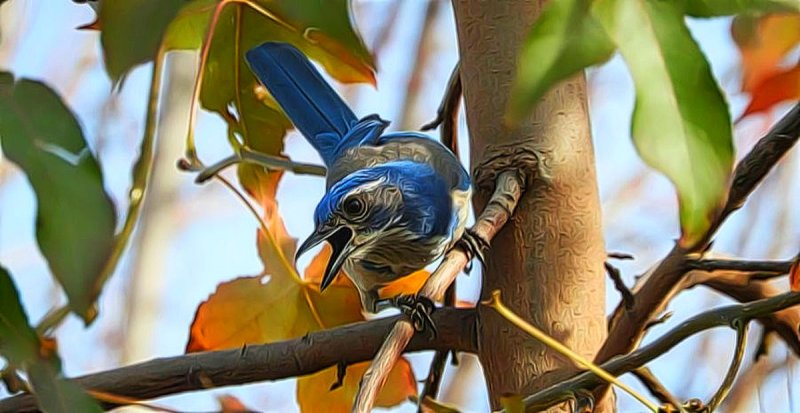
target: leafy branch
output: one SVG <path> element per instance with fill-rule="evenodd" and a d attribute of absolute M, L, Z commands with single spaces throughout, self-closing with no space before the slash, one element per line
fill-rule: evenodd
<path fill-rule="evenodd" d="M 731 213 L 741 207 L 747 197 L 777 162 L 794 144 L 800 136 L 800 105 L 796 105 L 761 139 L 736 167 L 728 194 L 726 203 L 707 230 L 695 244 L 684 246 L 677 244 L 634 289 L 634 302 L 630 309 L 622 305 L 618 305 L 611 317 L 608 338 L 598 353 L 595 361 L 603 362 L 616 355 L 631 351 L 642 336 L 647 325 L 681 289 L 681 282 L 687 270 L 697 265 L 697 259 L 704 253 L 716 231 Z"/>

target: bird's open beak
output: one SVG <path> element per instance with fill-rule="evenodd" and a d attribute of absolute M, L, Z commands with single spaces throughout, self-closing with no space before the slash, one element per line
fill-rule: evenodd
<path fill-rule="evenodd" d="M 353 231 L 345 226 L 323 230 L 318 229 L 301 244 L 297 251 L 295 259 L 310 249 L 326 240 L 332 246 L 332 253 L 320 285 L 320 291 L 324 291 L 331 283 L 340 270 L 345 260 L 355 248 L 353 241 Z"/>

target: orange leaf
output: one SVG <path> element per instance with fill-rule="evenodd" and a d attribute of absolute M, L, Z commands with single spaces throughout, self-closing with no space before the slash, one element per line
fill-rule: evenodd
<path fill-rule="evenodd" d="M 278 184 L 283 174 L 282 171 L 268 171 L 254 165 L 242 164 L 238 169 L 240 182 L 249 195 L 261 205 L 264 214 L 263 219 L 273 239 L 279 247 L 278 252 L 263 245 L 266 241 L 262 232 L 258 230 L 257 239 L 257 245 L 267 273 L 271 272 L 270 267 L 278 263 L 287 267 L 294 268 L 294 257 L 297 247 L 297 240 L 289 235 L 280 216 L 276 197 Z"/>
<path fill-rule="evenodd" d="M 246 407 L 237 397 L 230 395 L 221 395 L 217 397 L 222 413 L 236 413 L 251 412 L 255 410 Z"/>
<path fill-rule="evenodd" d="M 776 74 L 780 70 L 778 66 L 783 59 L 800 41 L 800 14 L 775 14 L 758 18 L 751 16 L 740 16 L 734 19 L 731 29 L 734 40 L 739 48 L 742 59 L 743 73 L 742 90 L 746 92 L 752 92 L 766 79 Z"/>
<path fill-rule="evenodd" d="M 302 411 L 313 412 L 325 411 L 332 412 L 350 412 L 361 377 L 369 366 L 371 362 L 363 362 L 348 366 L 342 385 L 335 389 L 331 389 L 332 385 L 337 382 L 337 369 L 329 369 L 307 376 L 298 379 L 297 388 L 297 399 Z M 400 359 L 390 372 L 387 381 L 380 392 L 376 401 L 376 407 L 391 407 L 417 395 L 416 380 L 410 365 L 406 359 Z"/>
<path fill-rule="evenodd" d="M 419 270 L 405 277 L 399 279 L 378 290 L 380 298 L 389 298 L 401 295 L 405 295 L 416 294 L 421 288 L 430 275 L 430 272 L 426 270 Z M 440 301 L 443 297 L 435 297 L 435 299 Z"/>
<path fill-rule="evenodd" d="M 319 253 L 314 257 L 309 265 L 304 272 L 304 280 L 309 283 L 317 286 L 317 290 L 330 258 L 332 250 L 329 244 L 325 243 Z M 352 283 L 342 270 L 334 279 L 331 285 L 337 285 L 348 286 L 355 288 Z"/>
<path fill-rule="evenodd" d="M 257 246 L 265 268 L 261 275 L 242 277 L 220 284 L 212 295 L 199 306 L 190 329 L 190 336 L 186 351 L 191 352 L 242 347 L 246 344 L 269 343 L 301 336 L 311 332 L 364 320 L 357 291 L 347 277 L 339 277 L 323 294 L 319 290 L 320 277 L 330 255 L 330 248 L 324 248 L 305 271 L 306 280 L 300 278 L 293 259 L 296 248 L 296 240 L 289 236 L 279 212 L 275 197 L 281 173 L 243 164 L 239 169 L 240 182 L 246 190 L 263 208 L 266 231 L 258 231 Z M 319 398 L 322 382 L 326 393 L 336 378 L 336 366 L 298 381 L 298 399 L 304 411 L 318 411 L 316 403 L 325 402 L 324 411 L 336 411 L 352 402 L 360 379 L 367 365 L 351 366 L 342 388 L 331 392 L 336 402 L 331 409 L 331 398 Z M 390 376 L 391 383 L 378 401 L 380 406 L 390 406 L 398 403 L 416 392 L 415 381 L 407 362 L 402 358 Z M 301 392 L 300 387 L 314 389 L 309 393 Z M 313 394 L 315 400 L 309 400 L 308 394 Z"/>
<path fill-rule="evenodd" d="M 797 292 L 800 291 L 800 256 L 799 254 L 790 268 L 789 277 L 790 287 L 791 291 Z"/>

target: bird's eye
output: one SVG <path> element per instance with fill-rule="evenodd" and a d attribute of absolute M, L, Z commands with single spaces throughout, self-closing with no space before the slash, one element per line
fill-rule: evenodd
<path fill-rule="evenodd" d="M 357 217 L 361 215 L 365 212 L 366 206 L 362 199 L 357 197 L 353 197 L 346 200 L 343 205 L 343 209 L 346 214 L 352 217 Z"/>

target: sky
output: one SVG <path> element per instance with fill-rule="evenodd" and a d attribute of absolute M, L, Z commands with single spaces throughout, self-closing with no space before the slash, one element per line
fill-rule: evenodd
<path fill-rule="evenodd" d="M 193 176 L 174 169 L 175 158 L 159 157 L 171 199 L 162 212 L 170 219 L 157 248 L 162 254 L 149 279 L 150 301 L 140 301 L 158 316 L 149 333 L 130 343 L 126 313 L 138 303 L 130 300 L 136 258 L 143 248 L 134 242 L 100 298 L 100 318 L 87 329 L 76 317 L 69 317 L 57 333 L 66 375 L 79 375 L 111 368 L 127 361 L 182 354 L 195 309 L 223 281 L 262 271 L 255 248 L 256 221 L 220 184 L 194 185 Z M 125 210 L 131 169 L 141 137 L 151 68 L 146 65 L 133 70 L 119 90 L 113 89 L 102 64 L 98 34 L 74 29 L 93 20 L 92 9 L 68 1 L 46 2 L 11 0 L 0 7 L 0 68 L 18 76 L 42 80 L 60 93 L 77 115 L 90 144 L 102 164 L 106 187 L 120 212 Z M 607 250 L 633 253 L 637 260 L 618 264 L 628 284 L 670 249 L 678 234 L 677 205 L 670 182 L 642 164 L 631 143 L 629 129 L 634 87 L 618 55 L 605 65 L 588 71 L 592 124 Z M 358 114 L 379 113 L 397 126 L 402 117 L 408 79 L 419 68 L 412 65 L 424 14 L 425 2 L 404 2 L 397 6 L 388 1 L 366 0 L 354 2 L 354 22 L 370 47 L 393 11 L 398 13 L 391 33 L 378 58 L 378 87 L 339 86 Z M 800 201 L 795 190 L 800 165 L 793 153 L 753 196 L 752 200 L 723 227 L 714 245 L 715 254 L 763 259 L 792 257 L 800 240 L 800 223 L 791 207 Z M 24 176 L 4 159 L 0 159 L 0 261 L 12 272 L 30 319 L 38 321 L 53 304 L 63 302 L 62 294 L 54 285 L 34 238 L 35 198 Z M 731 357 L 734 334 L 720 328 L 691 338 L 651 364 L 652 369 L 677 396 L 707 398 L 716 388 Z M 429 64 L 420 76 L 423 87 L 408 117 L 415 126 L 432 119 L 458 55 L 454 23 L 449 3 L 444 1 L 433 24 Z M 747 98 L 738 93 L 738 55 L 730 37 L 728 19 L 689 20 L 690 29 L 704 51 L 730 103 L 734 119 L 742 110 Z M 292 379 L 161 398 L 158 404 L 194 411 L 216 409 L 215 394 L 231 393 L 258 411 L 295 411 Z M 319 178 L 286 174 L 279 190 L 280 209 L 290 234 L 301 239 L 311 232 L 313 207 L 325 189 Z M 798 378 L 796 361 L 786 362 L 785 346 L 777 345 L 769 357 L 778 366 L 744 408 L 765 411 L 796 411 L 800 406 L 788 390 Z M 442 396 L 467 411 L 483 411 L 489 408 L 480 371 L 472 361 L 465 361 L 460 372 L 448 366 Z M 729 302 L 700 288 L 678 295 L 669 308 L 675 313 L 670 323 L 654 328 L 645 341 L 651 340 L 701 310 Z M 223 121 L 206 112 L 198 117 L 197 140 L 201 157 L 209 162 L 229 154 Z M 736 127 L 737 154 L 741 157 L 767 127 L 779 117 L 784 105 L 770 114 L 746 119 Z M 286 142 L 286 153 L 295 160 L 319 163 L 319 158 L 300 136 L 293 132 Z M 476 274 L 458 278 L 460 298 L 474 301 L 478 295 L 481 278 Z M 426 376 L 430 354 L 410 355 L 418 379 Z M 641 411 L 642 407 L 625 395 L 618 395 L 621 411 Z M 620 298 L 609 282 L 606 307 L 610 313 Z M 163 142 L 183 139 L 180 134 L 163 134 L 159 150 L 170 154 Z M 468 148 L 464 116 L 460 120 L 462 148 Z M 754 351 L 759 328 L 752 328 L 748 356 Z M 139 349 L 140 358 L 124 356 L 128 345 Z M 408 402 L 393 411 L 415 411 Z M 638 382 L 626 376 L 624 380 L 640 390 Z M 302 269 L 313 254 L 299 261 Z M 459 387 L 482 389 L 477 391 L 459 391 Z M 181 62 L 192 62 L 191 56 L 183 56 Z"/>

